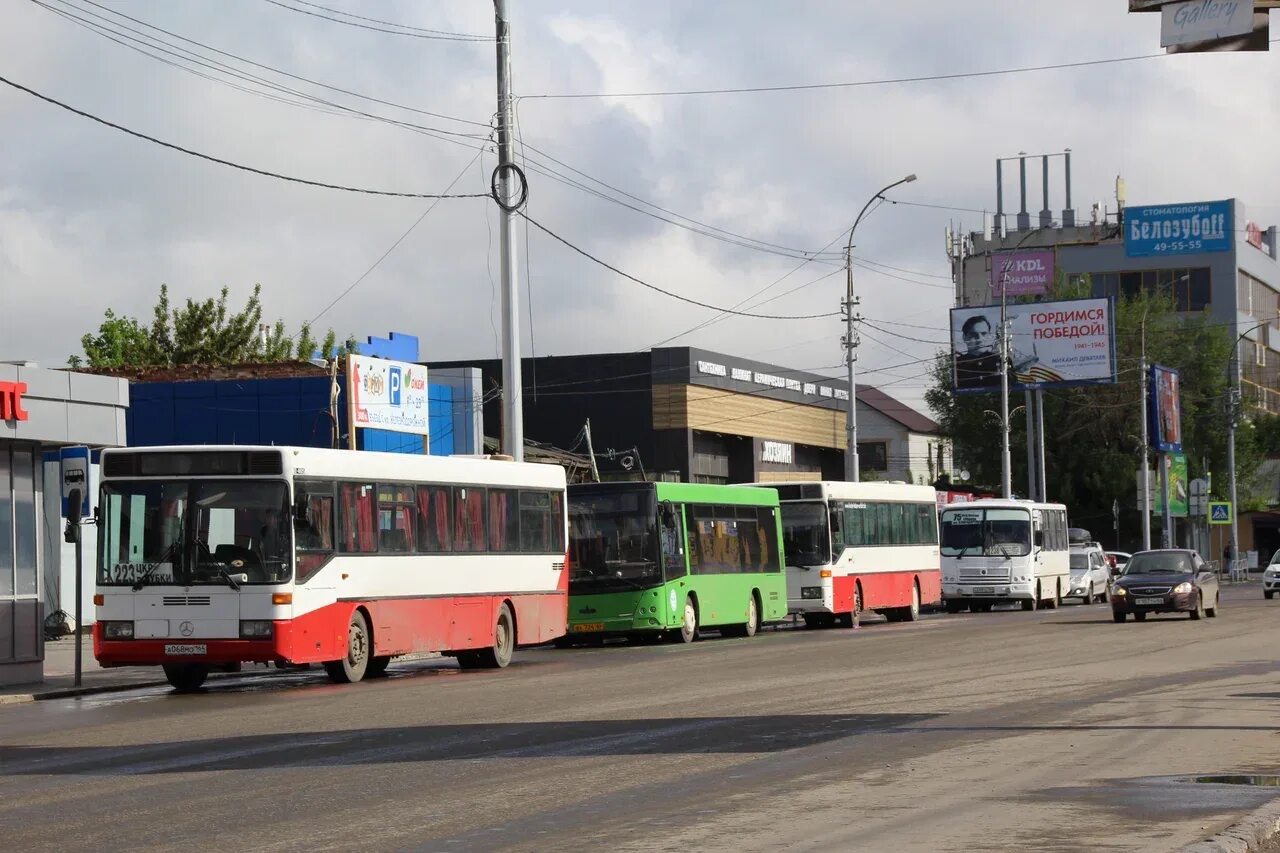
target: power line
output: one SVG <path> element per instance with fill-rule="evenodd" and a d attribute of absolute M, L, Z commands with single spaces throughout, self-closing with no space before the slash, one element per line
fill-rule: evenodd
<path fill-rule="evenodd" d="M 316 12 L 287 5 L 279 0 L 264 0 L 268 3 L 293 12 L 327 20 L 344 25 L 389 34 L 423 39 L 462 42 L 493 42 L 495 38 L 489 37 L 454 34 L 432 34 L 424 32 L 414 32 L 378 26 L 351 21 Z"/>
<path fill-rule="evenodd" d="M 311 79 L 222 50 L 162 28 L 98 3 L 93 0 L 79 0 L 79 2 L 98 9 L 120 18 L 230 59 L 325 89 L 383 105 L 419 114 L 489 129 L 491 124 L 429 111 L 373 97 Z M 65 5 L 69 5 L 86 14 L 95 14 L 62 0 L 57 0 Z M 97 15 L 93 15 L 101 20 L 108 20 Z M 165 42 L 152 38 L 156 41 Z"/>
<path fill-rule="evenodd" d="M 419 27 L 363 16 L 325 6 L 304 0 L 291 0 L 295 4 L 309 7 L 355 19 L 422 33 L 426 33 L 443 36 L 450 36 L 481 41 L 495 41 L 494 37 L 478 34 L 463 33 Z"/>
<path fill-rule="evenodd" d="M 749 87 L 737 87 L 625 92 L 567 93 L 549 93 L 521 96 L 532 99 L 581 99 L 659 97 L 788 92 L 796 91 L 842 89 L 897 84 L 980 78 L 1034 72 L 1079 68 L 1141 61 L 1166 57 L 1165 52 L 1140 55 L 979 71 L 839 82 Z"/>
<path fill-rule="evenodd" d="M 524 213 L 519 214 L 531 225 L 585 258 L 625 278 L 646 288 L 683 302 L 723 313 L 762 319 L 785 320 L 816 319 L 835 316 L 841 312 L 831 312 L 803 315 L 774 315 L 743 312 L 699 301 L 659 287 L 627 273 L 593 255 L 552 231 Z"/>
<path fill-rule="evenodd" d="M 444 196 L 443 195 L 434 199 L 427 208 L 391 246 L 357 279 L 329 303 L 309 321 L 308 326 L 312 325 L 321 317 L 335 306 L 365 280 L 409 236 L 436 207 Z M 443 191 L 448 193 L 480 157 L 483 152 L 482 148 Z"/>
<path fill-rule="evenodd" d="M 488 198 L 488 193 L 459 194 L 455 195 L 378 190 L 340 185 L 289 176 L 244 165 L 182 147 L 133 130 L 71 106 L 6 78 L 0 75 L 0 82 L 48 103 L 105 126 L 135 137 L 172 150 L 211 162 L 247 172 L 299 184 L 348 192 L 390 197 L 437 199 L 448 198 Z"/>

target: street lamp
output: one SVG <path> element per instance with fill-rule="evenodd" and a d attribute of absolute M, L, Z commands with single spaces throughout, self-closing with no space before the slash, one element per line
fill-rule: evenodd
<path fill-rule="evenodd" d="M 1228 366 L 1227 411 L 1228 431 L 1227 461 L 1229 478 L 1229 498 L 1231 502 L 1231 543 L 1233 560 L 1239 560 L 1237 481 L 1235 459 L 1235 438 L 1237 414 L 1239 405 L 1238 364 L 1239 343 L 1248 335 L 1274 322 L 1274 318 L 1254 325 L 1239 335 L 1233 344 L 1232 352 Z M 1225 567 L 1230 571 L 1231 567 Z"/>
<path fill-rule="evenodd" d="M 853 238 L 859 223 L 873 202 L 895 187 L 917 180 L 914 172 L 880 190 L 867 200 L 850 230 L 846 252 L 847 290 L 845 303 L 846 329 L 845 339 L 848 393 L 846 420 L 845 480 L 858 483 L 860 476 L 860 468 L 857 450 L 856 393 L 855 379 L 856 365 L 855 349 L 857 345 L 854 330 L 854 288 L 852 268 L 852 256 Z"/>

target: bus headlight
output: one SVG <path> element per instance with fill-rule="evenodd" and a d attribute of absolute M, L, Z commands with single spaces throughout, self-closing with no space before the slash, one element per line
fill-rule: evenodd
<path fill-rule="evenodd" d="M 273 631 L 273 623 L 269 620 L 241 620 L 240 625 L 240 637 L 243 639 L 252 639 L 271 638 Z"/>
<path fill-rule="evenodd" d="M 823 587 L 802 587 L 801 592 L 801 599 L 821 599 L 823 596 Z"/>
<path fill-rule="evenodd" d="M 129 639 L 134 639 L 134 623 L 131 621 L 104 621 L 101 622 L 104 639 L 112 640 Z"/>

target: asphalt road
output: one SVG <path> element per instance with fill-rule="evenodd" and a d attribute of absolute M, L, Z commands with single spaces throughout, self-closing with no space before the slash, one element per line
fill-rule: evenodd
<path fill-rule="evenodd" d="M 523 651 L 506 671 L 463 674 L 445 661 L 394 666 L 392 678 L 339 688 L 314 672 L 223 681 L 199 695 L 175 695 L 164 689 L 0 707 L 0 836 L 6 849 L 124 848 L 522 850 L 1169 850 L 1223 828 L 1278 791 L 1193 783 L 1184 777 L 1217 772 L 1275 772 L 1280 766 L 1279 602 L 1265 602 L 1255 587 L 1226 589 L 1222 616 L 1196 623 L 1179 616 L 1113 625 L 1106 605 L 926 618 L 917 624 L 871 624 L 857 630 L 777 630 L 749 639 L 708 638 L 695 644 Z"/>

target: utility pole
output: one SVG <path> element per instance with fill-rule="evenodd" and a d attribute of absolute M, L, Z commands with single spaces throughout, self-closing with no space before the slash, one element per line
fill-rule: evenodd
<path fill-rule="evenodd" d="M 846 258 L 847 280 L 846 298 L 843 304 L 846 322 L 846 332 L 844 340 L 846 353 L 847 380 L 849 392 L 849 398 L 846 410 L 846 438 L 845 479 L 851 482 L 860 482 L 860 462 L 857 451 L 856 386 L 855 382 L 856 372 L 857 348 L 860 342 L 855 330 L 855 310 L 859 301 L 855 299 L 851 258 L 851 250 Z M 852 243 L 852 230 L 850 236 L 850 250 Z"/>
<path fill-rule="evenodd" d="M 600 483 L 600 478 L 596 458 L 594 451 L 590 421 L 588 417 L 585 423 L 584 430 L 593 478 L 594 482 Z"/>
<path fill-rule="evenodd" d="M 1039 500 L 1039 488 L 1037 482 L 1037 471 L 1034 438 L 1036 427 L 1035 413 L 1034 409 L 1035 403 L 1033 392 L 1028 388 L 1024 393 L 1024 404 L 1026 425 L 1027 447 L 1027 498 L 1031 500 Z"/>
<path fill-rule="evenodd" d="M 1047 486 L 1044 417 L 1044 389 L 1038 389 L 1032 393 L 1036 402 L 1036 428 L 1037 450 L 1036 454 L 1038 475 L 1037 480 L 1040 490 L 1038 500 L 1047 503 L 1049 499 Z"/>
<path fill-rule="evenodd" d="M 1145 333 L 1146 313 L 1145 308 L 1141 326 L 1141 352 L 1140 365 L 1141 387 L 1141 478 L 1142 482 L 1141 495 L 1142 550 L 1151 550 L 1151 522 L 1149 453 L 1148 410 L 1148 369 L 1145 356 Z"/>
<path fill-rule="evenodd" d="M 999 345 L 1000 353 L 1001 401 L 1001 433 L 1002 497 L 1007 500 L 1012 498 L 1011 469 L 1008 363 L 1009 359 L 1009 340 L 1007 309 L 1007 269 L 1012 260 L 1006 262 L 1006 271 L 1002 276 Z"/>
<path fill-rule="evenodd" d="M 846 351 L 848 394 L 846 413 L 846 436 L 845 477 L 847 481 L 858 482 L 860 478 L 860 468 L 857 452 L 856 387 L 855 383 L 857 338 L 854 326 L 857 301 L 854 295 L 852 264 L 853 238 L 859 223 L 873 203 L 887 192 L 897 186 L 917 180 L 917 176 L 913 173 L 879 190 L 866 202 L 856 218 L 850 230 L 846 252 L 847 289 L 843 305 L 846 319 L 846 333 L 843 341 Z"/>
<path fill-rule="evenodd" d="M 507 14 L 507 0 L 494 0 L 496 25 L 497 83 L 497 130 L 498 164 L 495 171 L 495 200 L 500 209 L 500 270 L 502 281 L 503 332 L 503 451 L 517 461 L 524 459 L 524 437 L 521 394 L 522 382 L 516 248 L 516 211 L 523 205 L 527 191 L 526 179 L 514 162 L 510 50 L 510 29 Z"/>

